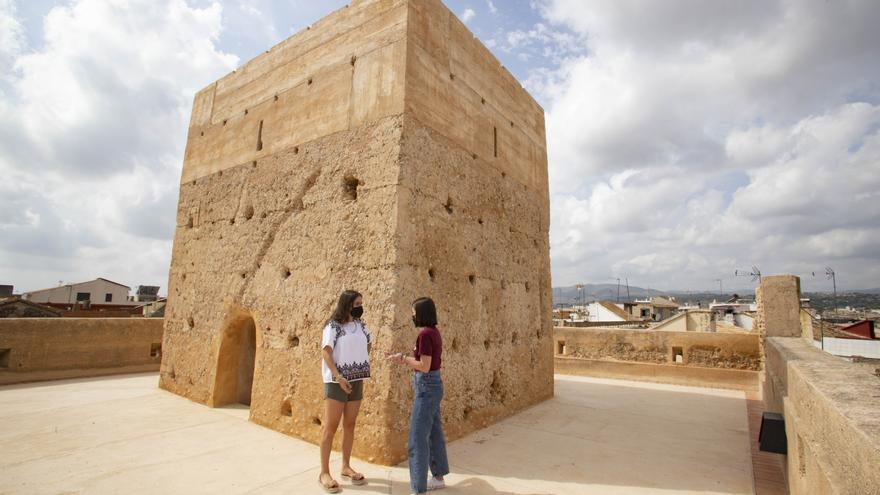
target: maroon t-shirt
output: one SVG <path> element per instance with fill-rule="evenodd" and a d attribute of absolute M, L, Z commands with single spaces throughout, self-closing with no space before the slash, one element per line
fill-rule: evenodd
<path fill-rule="evenodd" d="M 416 344 L 413 350 L 413 356 L 418 360 L 422 355 L 431 356 L 431 362 L 430 371 L 438 370 L 441 368 L 442 350 L 442 338 L 438 329 L 434 327 L 426 327 L 422 329 L 417 338 Z"/>

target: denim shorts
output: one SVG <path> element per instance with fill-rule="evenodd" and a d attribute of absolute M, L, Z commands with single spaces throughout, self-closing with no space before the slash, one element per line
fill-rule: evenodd
<path fill-rule="evenodd" d="M 324 383 L 324 399 L 331 399 L 340 402 L 360 401 L 363 397 L 364 380 L 359 380 L 357 381 L 349 382 L 352 388 L 351 394 L 346 394 L 338 383 Z"/>

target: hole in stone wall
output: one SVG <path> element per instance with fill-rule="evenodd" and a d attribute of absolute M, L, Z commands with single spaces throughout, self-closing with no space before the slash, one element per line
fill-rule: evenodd
<path fill-rule="evenodd" d="M 511 337 L 511 344 L 516 345 L 518 341 L 518 336 L 517 332 L 514 332 Z"/>
<path fill-rule="evenodd" d="M 252 167 L 255 168 L 257 167 L 257 162 L 256 160 L 252 162 Z"/>
<path fill-rule="evenodd" d="M 472 159 L 477 160 L 478 157 L 476 153 L 473 153 L 472 155 Z"/>
<path fill-rule="evenodd" d="M 194 328 L 194 320 L 192 316 L 191 316 L 187 318 L 187 324 L 190 329 Z"/>
<path fill-rule="evenodd" d="M 299 148 L 294 146 L 293 151 L 294 154 L 298 154 L 299 152 Z"/>
<path fill-rule="evenodd" d="M 217 176 L 218 178 L 223 176 L 223 172 L 222 170 L 218 172 Z"/>
<path fill-rule="evenodd" d="M 506 178 L 506 174 L 507 176 L 506 172 L 502 172 L 501 174 L 502 178 Z"/>
<path fill-rule="evenodd" d="M 682 347 L 672 347 L 672 362 L 675 363 L 679 364 L 683 364 L 683 351 Z"/>
<path fill-rule="evenodd" d="M 353 66 L 355 65 L 357 58 L 357 56 L 353 55 L 350 60 L 350 64 Z"/>
<path fill-rule="evenodd" d="M 289 399 L 286 399 L 282 402 L 281 407 L 281 415 L 287 417 L 292 417 L 292 408 L 291 403 Z"/>
<path fill-rule="evenodd" d="M 248 220 L 252 219 L 255 213 L 254 209 L 252 205 L 248 205 L 245 209 L 244 214 L 246 220 Z"/>
<path fill-rule="evenodd" d="M 248 115 L 249 112 L 248 109 L 245 109 L 244 111 L 244 115 Z"/>
<path fill-rule="evenodd" d="M 276 94 L 275 96 L 274 94 L 274 99 L 273 101 L 277 102 L 279 100 L 279 96 Z"/>
<path fill-rule="evenodd" d="M 229 221 L 230 226 L 231 225 L 234 225 L 236 222 L 235 218 L 231 218 Z"/>
<path fill-rule="evenodd" d="M 564 355 L 565 353 L 565 341 L 559 340 L 561 341 L 557 341 L 557 354 L 560 355 Z"/>
<path fill-rule="evenodd" d="M 227 123 L 227 119 L 225 119 L 222 121 L 222 125 L 225 126 Z"/>
<path fill-rule="evenodd" d="M 266 212 L 262 212 L 260 216 L 261 219 L 263 219 L 267 218 L 268 214 Z"/>
<path fill-rule="evenodd" d="M 247 277 L 247 273 L 245 272 L 241 272 L 240 275 L 242 279 L 245 279 Z"/>
<path fill-rule="evenodd" d="M 529 282 L 525 282 L 525 288 L 526 292 L 530 292 L 530 289 L 531 287 Z"/>
<path fill-rule="evenodd" d="M 512 121 L 510 121 L 510 127 L 514 127 L 514 122 Z"/>
<path fill-rule="evenodd" d="M 476 279 L 475 275 L 472 274 L 468 276 L 468 279 L 471 285 L 475 285 Z"/>
<path fill-rule="evenodd" d="M 157 358 L 161 357 L 161 343 L 152 343 L 151 345 L 150 356 L 152 358 Z"/>
<path fill-rule="evenodd" d="M 429 278 L 432 283 L 435 279 L 435 272 L 433 268 L 429 268 L 428 273 Z"/>
<path fill-rule="evenodd" d="M 293 348 L 300 346 L 300 340 L 298 336 L 292 335 L 288 337 L 289 346 Z"/>
<path fill-rule="evenodd" d="M 494 153 L 494 157 L 497 158 L 498 156 L 498 136 L 497 127 L 493 127 L 493 139 Z"/>
<path fill-rule="evenodd" d="M 472 409 L 470 406 L 466 406 L 463 411 L 463 419 L 466 420 L 468 419 L 472 411 Z"/>
<path fill-rule="evenodd" d="M 285 267 L 283 269 L 282 267 L 281 274 L 282 278 L 285 279 L 289 278 L 291 275 L 291 271 L 289 268 Z"/>
<path fill-rule="evenodd" d="M 188 274 L 184 273 L 182 275 L 182 279 L 184 282 L 187 278 L 187 275 Z"/>
<path fill-rule="evenodd" d="M 10 360 L 11 352 L 11 348 L 0 349 L 0 368 L 8 368 Z"/>
<path fill-rule="evenodd" d="M 308 85 L 312 85 L 313 81 L 313 78 L 309 77 L 311 78 L 308 78 L 307 83 Z"/>
<path fill-rule="evenodd" d="M 449 76 L 450 80 L 454 81 L 456 76 L 452 73 L 450 73 Z"/>
<path fill-rule="evenodd" d="M 201 137 L 205 136 L 204 135 L 204 131 L 201 131 L 200 134 Z"/>
<path fill-rule="evenodd" d="M 490 394 L 494 400 L 499 400 L 503 402 L 505 398 L 502 388 L 502 382 L 499 371 L 495 371 L 493 374 L 493 378 L 490 387 Z"/>
<path fill-rule="evenodd" d="M 343 179 L 343 189 L 345 196 L 350 200 L 355 202 L 358 198 L 358 189 L 360 184 L 358 179 L 354 177 L 350 176 L 345 176 Z"/>
<path fill-rule="evenodd" d="M 259 123 L 257 140 L 256 149 L 257 151 L 261 151 L 263 148 L 262 135 L 263 127 L 263 123 L 262 119 Z"/>
<path fill-rule="evenodd" d="M 484 97 L 481 97 L 481 102 L 484 106 L 486 103 L 486 101 Z"/>
<path fill-rule="evenodd" d="M 484 340 L 483 344 L 486 351 L 487 350 L 488 351 L 490 347 L 490 342 L 487 338 L 487 340 Z"/>
<path fill-rule="evenodd" d="M 454 351 L 458 351 L 459 349 L 459 341 L 457 337 L 454 337 L 452 341 L 452 350 Z"/>
<path fill-rule="evenodd" d="M 445 202 L 444 207 L 445 209 L 448 214 L 452 214 L 453 212 L 453 203 L 452 199 L 448 195 L 446 203 Z"/>
<path fill-rule="evenodd" d="M 320 426 L 322 423 L 321 419 L 319 417 L 315 416 L 313 416 L 312 419 L 313 424 Z"/>
<path fill-rule="evenodd" d="M 479 217 L 478 222 L 481 226 L 482 224 L 483 226 L 484 222 L 482 218 L 480 218 Z"/>
<path fill-rule="evenodd" d="M 192 216 L 189 216 L 187 221 L 186 226 L 188 228 L 193 228 L 194 225 L 193 218 Z"/>

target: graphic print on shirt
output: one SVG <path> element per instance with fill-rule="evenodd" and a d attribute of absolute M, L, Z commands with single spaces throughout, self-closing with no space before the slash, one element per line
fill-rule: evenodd
<path fill-rule="evenodd" d="M 371 335 L 365 324 L 359 320 L 355 320 L 344 325 L 331 320 L 324 329 L 322 347 L 332 347 L 333 360 L 340 374 L 348 381 L 356 381 L 370 378 L 371 374 L 367 347 L 371 342 Z M 322 372 L 325 383 L 335 383 L 336 381 L 326 364 L 322 360 Z"/>

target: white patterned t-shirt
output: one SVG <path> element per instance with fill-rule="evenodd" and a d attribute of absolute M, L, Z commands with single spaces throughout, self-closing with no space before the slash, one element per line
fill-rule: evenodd
<path fill-rule="evenodd" d="M 354 320 L 344 325 L 332 320 L 323 329 L 322 348 L 329 346 L 332 350 L 332 357 L 338 371 L 349 382 L 362 380 L 370 378 L 370 368 L 368 350 L 368 346 L 371 342 L 371 335 L 365 324 L 360 320 Z M 322 358 L 322 371 L 324 383 L 335 383 L 331 370 Z"/>

